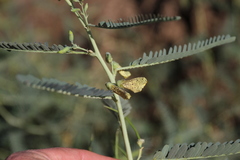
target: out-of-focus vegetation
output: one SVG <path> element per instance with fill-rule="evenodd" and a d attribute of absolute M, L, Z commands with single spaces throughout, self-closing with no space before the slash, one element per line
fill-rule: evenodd
<path fill-rule="evenodd" d="M 31 74 L 38 77 L 54 78 L 71 83 L 79 82 L 100 88 L 104 88 L 104 84 L 108 80 L 97 60 L 87 56 L 77 55 L 58 55 L 6 52 L 1 49 L 0 54 L 0 159 L 4 159 L 8 155 L 13 152 L 27 149 L 57 147 L 71 147 L 89 149 L 101 154 L 112 156 L 115 132 L 118 124 L 114 116 L 104 108 L 99 100 L 85 99 L 37 90 L 23 86 L 14 78 L 18 74 Z M 131 101 L 133 108 L 129 116 L 142 136 L 146 141 L 143 158 L 150 156 L 165 144 L 188 143 L 202 141 L 223 142 L 240 138 L 240 65 L 239 40 L 237 42 L 216 48 L 200 54 L 174 62 L 147 68 L 132 70 L 133 77 L 144 76 L 148 79 L 148 83 L 143 92 L 133 95 Z M 114 59 L 124 66 L 134 59 L 142 56 L 143 52 L 153 51 L 172 46 L 196 41 L 217 35 L 226 34 L 235 35 L 238 39 L 240 32 L 240 2 L 236 0 L 209 1 L 197 0 L 150 0 L 136 0 L 132 1 L 124 0 L 115 1 L 107 0 L 96 1 L 92 0 L 86 0 L 89 4 L 89 21 L 94 24 L 102 20 L 130 17 L 142 13 L 160 13 L 167 16 L 179 15 L 183 17 L 181 21 L 163 23 L 143 26 L 120 30 L 93 29 L 93 33 L 103 54 L 107 51 L 111 53 Z M 68 30 L 72 30 L 75 35 L 76 43 L 83 47 L 92 49 L 79 22 L 64 1 L 30 0 L 12 1 L 0 0 L 0 41 L 33 42 L 44 42 L 60 44 L 71 44 L 68 40 Z M 130 128 L 129 133 L 133 148 L 137 149 L 135 133 Z"/>

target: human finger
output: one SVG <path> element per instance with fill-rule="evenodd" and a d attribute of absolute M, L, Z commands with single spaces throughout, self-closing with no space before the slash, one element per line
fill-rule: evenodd
<path fill-rule="evenodd" d="M 14 153 L 7 158 L 6 160 L 96 160 L 116 160 L 116 159 L 109 157 L 104 156 L 85 150 L 69 148 L 46 148 L 48 149 L 44 149 L 28 150 Z"/>

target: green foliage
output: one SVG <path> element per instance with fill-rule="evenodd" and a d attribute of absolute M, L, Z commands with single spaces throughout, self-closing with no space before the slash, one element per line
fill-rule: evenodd
<path fill-rule="evenodd" d="M 61 45 L 58 45 L 48 46 L 48 43 L 43 44 L 39 43 L 22 43 L 6 42 L 1 42 L 0 47 L 2 49 L 4 49 L 8 51 L 19 51 L 23 52 L 24 51 L 29 52 L 33 51 L 36 52 L 40 51 L 38 52 L 51 53 L 56 53 L 61 50 L 65 48 Z"/>
<path fill-rule="evenodd" d="M 179 20 L 182 18 L 178 16 L 170 17 L 164 17 L 158 14 L 159 15 L 152 14 L 148 14 L 150 15 L 140 15 L 133 17 L 135 18 L 120 19 L 115 22 L 111 21 L 112 20 L 104 21 L 103 21 L 97 24 L 98 25 L 89 24 L 89 26 L 97 27 L 101 28 L 110 29 L 118 29 L 132 27 L 140 25 L 148 24 L 153 23 L 159 22 L 174 21 Z"/>
<path fill-rule="evenodd" d="M 189 43 L 188 45 L 179 46 L 175 46 L 166 51 L 166 49 L 160 50 L 158 53 L 157 51 L 153 54 L 152 50 L 147 56 L 145 52 L 143 56 L 143 57 L 140 58 L 132 62 L 130 62 L 129 66 L 118 68 L 118 70 L 125 70 L 137 68 L 141 67 L 145 67 L 155 65 L 169 62 L 185 57 L 202 52 L 211 48 L 214 47 L 224 44 L 233 42 L 236 38 L 229 35 L 224 35 L 222 36 L 214 37 L 206 40 L 204 41 L 200 41 L 197 43 L 192 43 L 194 44 Z"/>
<path fill-rule="evenodd" d="M 217 157 L 226 156 L 234 154 L 238 154 L 240 150 L 240 141 L 239 139 L 235 141 L 224 142 L 222 144 L 218 142 L 216 143 L 208 143 L 204 142 L 192 143 L 188 145 L 186 144 L 178 144 L 173 146 L 165 145 L 162 150 L 156 152 L 153 159 L 156 160 L 164 160 L 169 159 L 173 160 L 190 159 L 199 159 Z"/>
<path fill-rule="evenodd" d="M 26 76 L 22 75 L 17 75 L 17 79 L 24 84 L 31 87 L 44 90 L 61 93 L 64 94 L 76 96 L 78 97 L 79 96 L 86 98 L 108 99 L 112 99 L 110 98 L 114 95 L 113 94 L 111 91 L 107 90 L 102 90 L 87 86 L 88 85 L 82 85 L 79 83 L 71 84 L 64 82 L 59 81 L 55 79 L 47 79 L 45 78 L 41 80 L 33 76 L 29 75 Z"/>
<path fill-rule="evenodd" d="M 46 53 L 52 53 L 69 54 L 67 53 L 76 54 L 82 54 L 82 52 L 75 51 L 80 48 L 79 47 L 74 45 L 75 46 L 69 47 L 71 46 L 67 46 L 57 45 L 55 44 L 51 46 L 48 45 L 48 43 L 43 44 L 41 43 L 25 43 L 7 42 L 1 42 L 0 44 L 0 48 L 9 51 L 14 51 L 29 52 Z M 73 41 L 73 37 L 72 36 L 71 40 Z M 86 54 L 85 51 L 84 53 Z"/>
<path fill-rule="evenodd" d="M 117 110 L 116 102 L 115 104 L 114 101 L 107 99 L 103 99 L 102 101 L 105 107 L 106 107 L 111 111 L 112 111 L 115 116 L 118 117 Z M 128 100 L 127 100 L 120 98 L 121 104 L 122 102 L 124 116 L 126 117 L 131 111 L 132 107 Z"/>

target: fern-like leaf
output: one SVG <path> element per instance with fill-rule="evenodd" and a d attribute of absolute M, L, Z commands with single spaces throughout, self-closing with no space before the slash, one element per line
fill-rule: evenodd
<path fill-rule="evenodd" d="M 55 44 L 51 46 L 48 45 L 48 43 L 25 43 L 27 42 L 23 43 L 9 42 L 0 42 L 0 49 L 3 49 L 9 51 L 18 51 L 33 52 L 37 52 L 52 53 L 56 53 L 61 50 L 65 48 L 67 46 L 57 45 Z"/>
<path fill-rule="evenodd" d="M 9 51 L 15 51 L 28 52 L 45 53 L 50 53 L 71 54 L 87 54 L 86 52 L 82 52 L 76 49 L 72 49 L 72 47 L 65 45 L 57 45 L 55 44 L 51 46 L 48 45 L 48 43 L 29 43 L 23 42 L 25 43 L 7 42 L 0 42 L 0 49 L 1 49 Z M 66 50 L 67 49 L 66 53 L 64 50 Z"/>
<path fill-rule="evenodd" d="M 117 69 L 118 71 L 123 70 L 127 70 L 141 67 L 145 67 L 160 64 L 165 63 L 179 59 L 185 57 L 195 54 L 199 53 L 217 46 L 221 45 L 235 41 L 236 37 L 232 37 L 229 35 L 222 35 L 224 36 L 219 36 L 207 39 L 208 40 L 202 41 L 198 41 L 198 43 L 192 43 L 194 44 L 189 43 L 188 45 L 179 46 L 175 46 L 171 48 L 167 51 L 166 49 L 161 50 L 154 53 L 152 51 L 147 55 L 145 52 L 142 57 L 132 62 L 130 62 L 129 66 L 123 67 Z"/>
<path fill-rule="evenodd" d="M 137 16 L 126 19 L 120 19 L 114 22 L 115 21 L 110 20 L 101 22 L 96 25 L 90 24 L 88 25 L 91 26 L 100 28 L 111 29 L 118 29 L 131 27 L 141 25 L 152 23 L 161 22 L 171 21 L 180 20 L 181 18 L 180 16 L 166 17 L 162 16 L 158 14 L 157 15 L 153 14 L 147 14 L 145 15 L 137 15 Z"/>
<path fill-rule="evenodd" d="M 204 142 L 192 143 L 188 145 L 186 144 L 179 144 L 172 146 L 166 145 L 160 150 L 156 152 L 153 158 L 153 160 L 165 160 L 169 159 L 174 160 L 198 159 L 216 157 L 226 156 L 240 153 L 240 139 L 239 139 L 235 141 L 231 141 L 223 143 L 222 144 L 218 142 L 216 143 L 208 143 Z"/>
<path fill-rule="evenodd" d="M 56 92 L 69 95 L 80 96 L 86 98 L 106 99 L 111 99 L 113 95 L 113 92 L 108 90 L 97 89 L 93 87 L 88 87 L 90 86 L 80 84 L 80 83 L 71 84 L 54 79 L 50 79 L 42 78 L 44 79 L 39 79 L 31 75 L 17 75 L 17 79 L 24 84 L 31 87 L 35 88 L 49 91 Z"/>

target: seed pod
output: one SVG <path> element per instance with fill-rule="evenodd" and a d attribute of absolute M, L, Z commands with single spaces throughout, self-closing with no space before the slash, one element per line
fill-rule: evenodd
<path fill-rule="evenodd" d="M 130 99 L 131 97 L 131 95 L 123 89 L 114 84 L 110 82 L 108 82 L 107 81 L 106 86 L 109 90 L 111 90 L 115 93 L 119 95 L 123 98 L 126 99 Z"/>
<path fill-rule="evenodd" d="M 117 85 L 121 88 L 129 89 L 130 90 L 135 93 L 137 93 L 141 91 L 142 91 L 142 90 L 147 83 L 147 79 L 144 77 L 136 77 L 138 78 L 134 78 L 129 80 L 119 80 L 117 81 Z"/>

